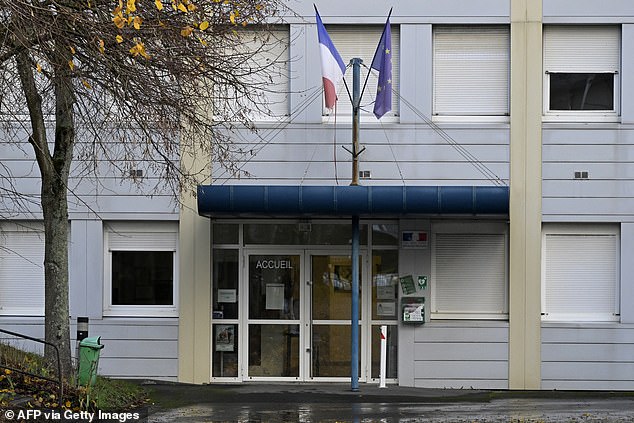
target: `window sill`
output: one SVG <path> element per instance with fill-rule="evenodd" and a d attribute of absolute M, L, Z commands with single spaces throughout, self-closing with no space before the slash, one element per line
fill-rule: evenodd
<path fill-rule="evenodd" d="M 510 116 L 504 115 L 497 115 L 499 116 L 491 115 L 482 116 L 474 115 L 455 115 L 451 116 L 447 115 L 435 115 L 431 118 L 433 123 L 442 124 L 446 123 L 485 124 L 510 124 Z"/>
<path fill-rule="evenodd" d="M 601 113 L 599 114 L 591 112 L 585 113 L 547 113 L 542 116 L 542 122 L 545 123 L 620 123 L 620 116 L 613 113 Z"/>
<path fill-rule="evenodd" d="M 174 306 L 161 307 L 149 306 L 142 307 L 142 306 L 135 307 L 131 306 L 111 306 L 104 309 L 103 314 L 104 317 L 133 317 L 131 316 L 140 317 L 177 317 L 179 316 L 177 308 Z"/>

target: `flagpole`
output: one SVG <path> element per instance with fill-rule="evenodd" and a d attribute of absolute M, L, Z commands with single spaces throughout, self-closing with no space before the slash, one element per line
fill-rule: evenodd
<path fill-rule="evenodd" d="M 359 282 L 359 249 L 360 245 L 359 226 L 359 215 L 352 215 L 352 241 L 351 262 L 352 270 L 351 315 L 351 389 L 354 393 L 359 390 Z M 359 171 L 358 158 L 360 154 L 359 147 L 360 103 L 361 98 L 360 81 L 360 67 L 362 63 L 362 59 L 358 58 L 353 58 L 351 62 L 353 70 L 353 99 L 352 103 L 353 115 L 353 139 L 352 154 L 353 158 L 352 167 L 352 180 L 351 185 L 356 187 L 359 183 Z"/>
<path fill-rule="evenodd" d="M 378 51 L 382 43 L 383 38 L 385 35 L 386 26 L 384 26 L 381 37 L 378 44 L 374 54 L 373 57 L 376 57 Z M 365 79 L 363 87 L 361 91 L 361 97 L 362 97 L 366 87 L 371 72 L 369 69 Z M 393 8 L 394 7 L 391 7 L 386 20 L 386 24 L 389 21 Z"/>

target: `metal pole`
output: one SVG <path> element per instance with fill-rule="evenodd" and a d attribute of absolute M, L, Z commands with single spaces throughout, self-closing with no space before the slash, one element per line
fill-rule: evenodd
<path fill-rule="evenodd" d="M 380 328 L 380 379 L 379 388 L 386 388 L 386 371 L 387 349 L 387 326 L 383 324 Z"/>
<path fill-rule="evenodd" d="M 352 216 L 352 255 L 351 259 L 352 269 L 351 316 L 351 389 L 354 393 L 359 390 L 359 283 L 359 216 Z M 353 161 L 351 186 L 358 186 L 359 180 L 358 157 L 360 153 L 359 148 L 359 137 L 360 105 L 361 94 L 360 77 L 360 66 L 363 61 L 359 58 L 353 58 L 351 62 L 353 69 L 353 95 L 352 106 L 353 112 L 352 157 Z"/>
<path fill-rule="evenodd" d="M 351 305 L 351 389 L 354 393 L 359 390 L 359 237 L 359 216 L 352 216 L 352 223 L 352 290 L 351 294 L 352 298 Z"/>
<path fill-rule="evenodd" d="M 355 186 L 359 184 L 359 171 L 358 158 L 360 153 L 359 146 L 360 107 L 361 96 L 360 75 L 360 65 L 364 62 L 359 58 L 352 58 L 351 62 L 353 69 L 353 91 L 352 98 L 353 119 L 352 126 L 353 130 L 352 139 L 353 144 L 352 147 L 352 178 L 351 185 Z"/>

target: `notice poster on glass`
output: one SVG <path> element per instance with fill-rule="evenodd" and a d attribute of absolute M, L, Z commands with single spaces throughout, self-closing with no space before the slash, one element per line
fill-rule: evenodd
<path fill-rule="evenodd" d="M 379 317 L 394 317 L 396 314 L 396 303 L 394 302 L 378 302 L 377 305 L 376 311 L 376 315 Z"/>
<path fill-rule="evenodd" d="M 236 293 L 236 289 L 218 289 L 217 292 L 217 302 L 220 303 L 236 303 L 237 297 Z"/>
<path fill-rule="evenodd" d="M 216 325 L 215 336 L 215 350 L 219 352 L 234 352 L 234 325 Z"/>
<path fill-rule="evenodd" d="M 401 286 L 402 293 L 405 295 L 409 295 L 415 293 L 416 291 L 416 286 L 412 275 L 408 275 L 399 278 Z"/>
<path fill-rule="evenodd" d="M 266 284 L 266 310 L 284 310 L 284 284 Z"/>
<path fill-rule="evenodd" d="M 396 295 L 395 286 L 391 285 L 387 286 L 378 286 L 376 287 L 377 293 L 377 299 L 382 300 L 392 300 L 396 298 Z"/>

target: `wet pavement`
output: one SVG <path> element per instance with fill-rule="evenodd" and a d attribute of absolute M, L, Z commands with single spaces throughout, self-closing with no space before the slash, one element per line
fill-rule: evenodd
<path fill-rule="evenodd" d="M 361 385 L 359 392 L 352 392 L 347 384 L 272 384 L 204 385 L 163 384 L 148 385 L 154 404 L 148 422 L 378 422 L 428 422 L 432 423 L 467 422 L 503 422 L 526 423 L 575 422 L 634 422 L 634 394 L 627 392 L 501 391 L 427 389 L 392 386 L 381 390 L 375 385 Z"/>

